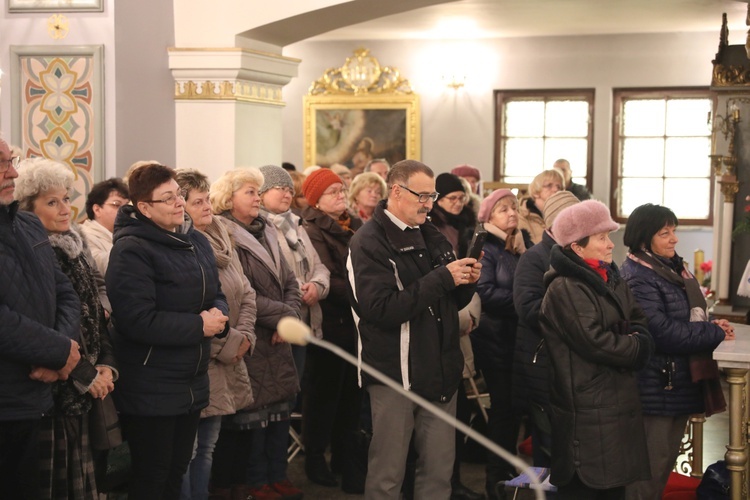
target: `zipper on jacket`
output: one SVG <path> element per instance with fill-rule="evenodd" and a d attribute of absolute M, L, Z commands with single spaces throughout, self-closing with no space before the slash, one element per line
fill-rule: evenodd
<path fill-rule="evenodd" d="M 190 249 L 192 253 L 193 253 L 197 263 L 201 271 L 202 281 L 202 299 L 200 307 L 200 310 L 203 311 L 203 307 L 205 303 L 206 283 L 205 272 L 203 267 L 192 245 Z"/>
<path fill-rule="evenodd" d="M 147 363 L 152 353 L 153 347 L 154 346 L 150 346 L 146 357 L 143 363 L 144 366 L 148 364 Z"/>
<path fill-rule="evenodd" d="M 542 339 L 537 346 L 534 352 L 534 354 L 532 360 L 532 364 L 536 364 L 538 359 L 538 356 L 545 344 L 545 339 Z"/>
<path fill-rule="evenodd" d="M 197 376 L 198 372 L 199 371 L 202 358 L 203 351 L 202 346 L 202 341 L 200 345 L 199 343 L 199 357 L 194 376 Z"/>

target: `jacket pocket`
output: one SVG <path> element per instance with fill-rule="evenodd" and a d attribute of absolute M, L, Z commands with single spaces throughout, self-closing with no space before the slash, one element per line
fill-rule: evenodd
<path fill-rule="evenodd" d="M 611 373 L 607 370 L 603 370 L 597 373 L 591 380 L 575 385 L 575 398 L 577 402 L 577 406 L 583 408 L 600 408 L 607 405 L 608 397 L 608 392 L 615 390 L 611 383 Z"/>

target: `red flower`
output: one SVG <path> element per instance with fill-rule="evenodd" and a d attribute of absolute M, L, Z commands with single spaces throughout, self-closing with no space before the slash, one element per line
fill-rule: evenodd
<path fill-rule="evenodd" d="M 707 273 L 711 272 L 712 268 L 712 262 L 711 260 L 703 262 L 700 266 L 701 270 L 705 273 Z"/>
<path fill-rule="evenodd" d="M 746 205 L 744 209 L 744 210 L 746 213 L 750 212 L 750 205 Z"/>

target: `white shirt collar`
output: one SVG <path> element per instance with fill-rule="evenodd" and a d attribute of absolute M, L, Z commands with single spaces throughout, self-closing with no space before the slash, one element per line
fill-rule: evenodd
<path fill-rule="evenodd" d="M 391 212 L 387 209 L 384 210 L 385 213 L 393 223 L 403 231 L 407 229 L 419 229 L 419 226 L 410 226 L 405 223 L 398 218 Z"/>

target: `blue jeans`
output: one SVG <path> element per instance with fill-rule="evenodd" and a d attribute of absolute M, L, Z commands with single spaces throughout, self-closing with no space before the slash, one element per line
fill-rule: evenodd
<path fill-rule="evenodd" d="M 290 423 L 288 419 L 283 421 L 269 422 L 267 428 L 252 429 L 252 440 L 249 452 L 248 483 L 252 488 L 258 488 L 265 484 L 272 484 L 287 479 L 286 473 L 287 469 L 287 450 Z"/>
<path fill-rule="evenodd" d="M 212 417 L 202 418 L 199 422 L 197 433 L 193 449 L 192 460 L 183 478 L 180 499 L 185 500 L 206 500 L 208 496 L 208 488 L 211 472 L 214 448 L 218 438 L 221 426 L 221 415 Z"/>

